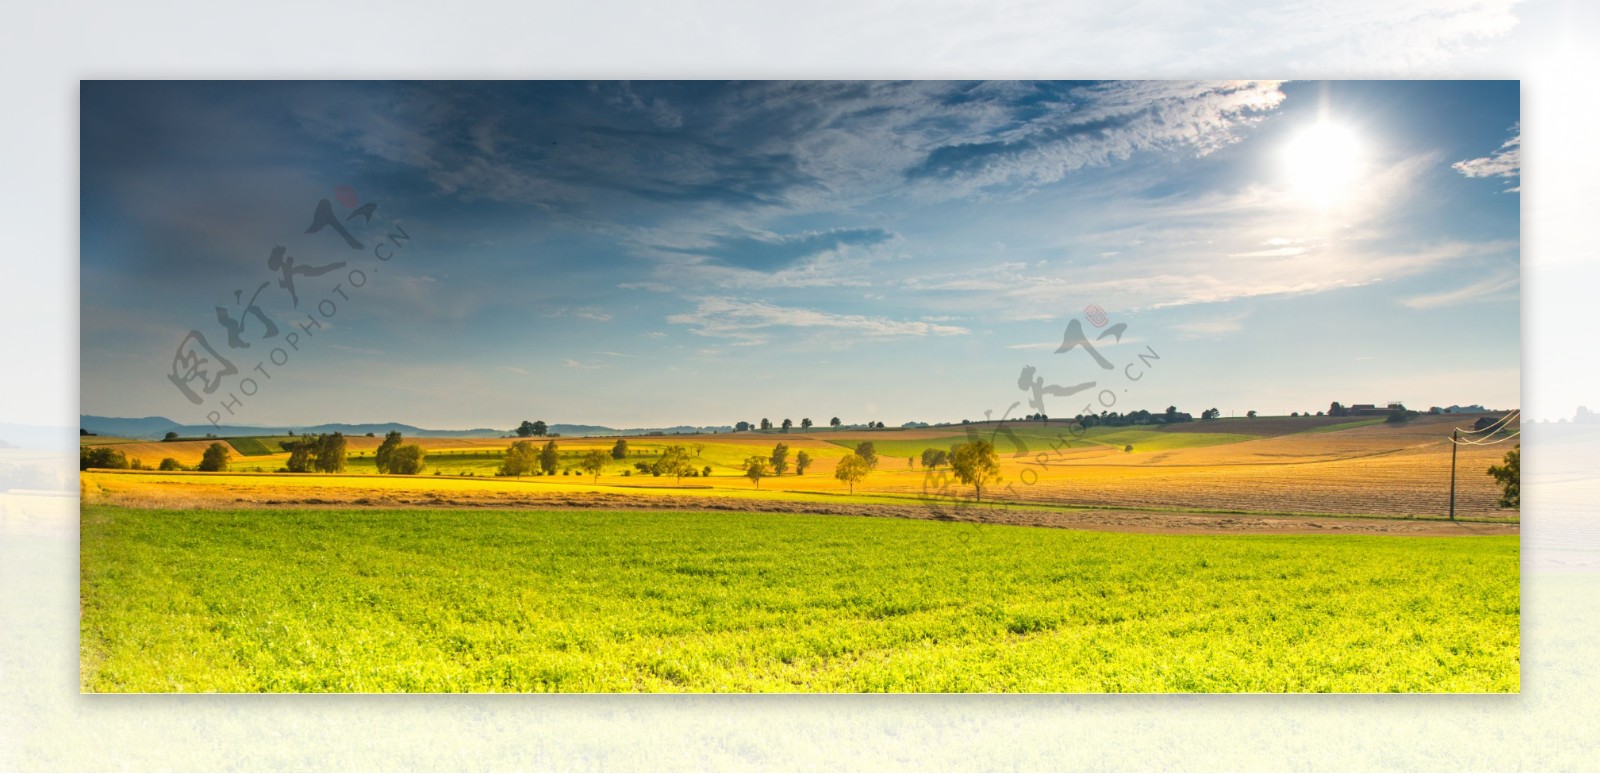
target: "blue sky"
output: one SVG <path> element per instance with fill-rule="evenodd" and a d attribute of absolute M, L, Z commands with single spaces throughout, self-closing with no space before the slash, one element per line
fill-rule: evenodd
<path fill-rule="evenodd" d="M 1047 403 L 1052 416 L 1072 415 L 1107 394 L 1115 410 L 1317 411 L 1331 402 L 1519 404 L 1519 88 L 1516 82 L 1447 82 L 1129 82 L 83 83 L 81 98 L 81 406 L 84 413 L 251 424 L 398 421 L 429 427 L 508 427 L 525 418 L 634 427 L 838 416 L 847 422 L 975 419 L 1028 399 L 1017 378 L 1028 365 L 1048 384 L 1097 386 Z M 178 346 L 193 329 L 237 369 L 191 403 L 169 378 Z M 215 311 L 268 282 L 257 303 L 278 334 L 245 317 L 244 347 L 232 347 Z M 346 265 L 324 275 L 296 277 L 297 307 L 266 262 L 277 245 L 304 266 Z M 1109 372 L 1080 351 L 1054 353 L 1075 318 L 1092 338 L 1122 322 L 1121 335 L 1099 341 Z M 331 231 L 304 233 L 325 198 L 366 249 L 348 249 Z M 324 299 L 336 305 L 276 366 L 270 355 Z M 397 225 L 411 237 L 390 262 L 376 261 L 370 249 Z M 1083 316 L 1091 303 L 1109 314 L 1104 330 Z M 1155 350 L 1135 382 L 1123 366 Z M 376 202 L 370 221 L 350 213 Z"/>

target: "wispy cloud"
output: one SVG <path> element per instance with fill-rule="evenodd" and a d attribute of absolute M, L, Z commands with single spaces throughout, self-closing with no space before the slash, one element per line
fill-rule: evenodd
<path fill-rule="evenodd" d="M 1463 287 L 1430 294 L 1425 294 L 1402 299 L 1401 303 L 1410 308 L 1422 310 L 1448 307 L 1473 302 L 1514 298 L 1514 294 L 1507 292 L 1519 286 L 1519 278 L 1513 274 L 1502 274 Z"/>
<path fill-rule="evenodd" d="M 569 308 L 559 307 L 543 312 L 541 316 L 550 318 L 573 317 L 602 322 L 607 322 L 613 319 L 613 315 L 600 309 L 592 307 Z"/>
<path fill-rule="evenodd" d="M 748 343 L 757 343 L 766 340 L 766 332 L 776 328 L 811 329 L 842 331 L 869 338 L 883 338 L 960 335 L 970 333 L 966 328 L 921 321 L 903 321 L 880 317 L 832 313 L 811 309 L 779 306 L 763 302 L 716 298 L 702 298 L 693 312 L 672 315 L 667 318 L 668 323 L 693 326 L 692 331 L 698 335 L 733 339 Z"/>
<path fill-rule="evenodd" d="M 1514 135 L 1488 156 L 1455 162 L 1452 167 L 1465 176 L 1475 178 L 1495 177 L 1502 178 L 1520 178 L 1520 124 L 1513 127 Z M 1520 185 L 1513 185 L 1504 192 L 1520 192 Z"/>
<path fill-rule="evenodd" d="M 584 362 L 569 358 L 565 358 L 562 362 L 563 367 L 571 369 L 588 370 L 593 370 L 605 367 L 601 364 Z"/>
<path fill-rule="evenodd" d="M 1240 331 L 1244 326 L 1244 320 L 1249 315 L 1242 313 L 1227 316 L 1196 320 L 1173 324 L 1169 327 L 1180 333 L 1182 338 L 1191 339 L 1211 338 Z"/>
<path fill-rule="evenodd" d="M 711 238 L 709 244 L 696 247 L 668 247 L 660 249 L 697 256 L 729 266 L 760 271 L 771 271 L 792 266 L 805 259 L 852 246 L 870 246 L 883 243 L 893 238 L 893 234 L 881 228 L 842 228 L 791 234 L 719 235 Z"/>

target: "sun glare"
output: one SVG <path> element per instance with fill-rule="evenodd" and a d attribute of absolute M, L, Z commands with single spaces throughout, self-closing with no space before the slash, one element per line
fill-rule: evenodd
<path fill-rule="evenodd" d="M 1320 208 L 1328 208 L 1345 200 L 1359 177 L 1361 159 L 1359 143 L 1355 133 L 1348 128 L 1331 122 L 1322 121 L 1300 133 L 1287 147 L 1284 154 L 1288 179 L 1294 190 L 1310 204 Z"/>

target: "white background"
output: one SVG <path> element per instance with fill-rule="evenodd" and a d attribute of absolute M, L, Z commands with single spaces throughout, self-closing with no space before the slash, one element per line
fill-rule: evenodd
<path fill-rule="evenodd" d="M 98 78 L 657 78 L 1103 77 L 1504 78 L 1523 80 L 1524 404 L 1529 416 L 1570 416 L 1579 403 L 1598 408 L 1595 220 L 1600 12 L 1583 2 L 1176 2 L 888 2 L 422 3 L 340 1 L 239 4 L 159 1 L 99 6 L 85 2 L 9 4 L 0 13 L 0 227 L 0 325 L 8 374 L 0 382 L 0 422 L 75 427 L 78 395 L 77 81 Z M 81 696 L 77 693 L 77 504 L 66 497 L 7 501 L 0 531 L 0 768 L 11 769 L 761 769 L 1592 769 L 1600 765 L 1600 618 L 1599 444 L 1533 425 L 1525 434 L 1523 695 L 1472 697 L 797 697 L 431 697 Z"/>

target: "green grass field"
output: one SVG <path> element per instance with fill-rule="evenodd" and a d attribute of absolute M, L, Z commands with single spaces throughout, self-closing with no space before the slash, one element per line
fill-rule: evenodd
<path fill-rule="evenodd" d="M 170 511 L 85 505 L 82 512 L 82 688 L 91 691 L 1512 691 L 1519 688 L 1519 563 L 1516 537 L 1437 538 L 1141 535 L 834 516 L 633 511 L 321 510 Z"/>

